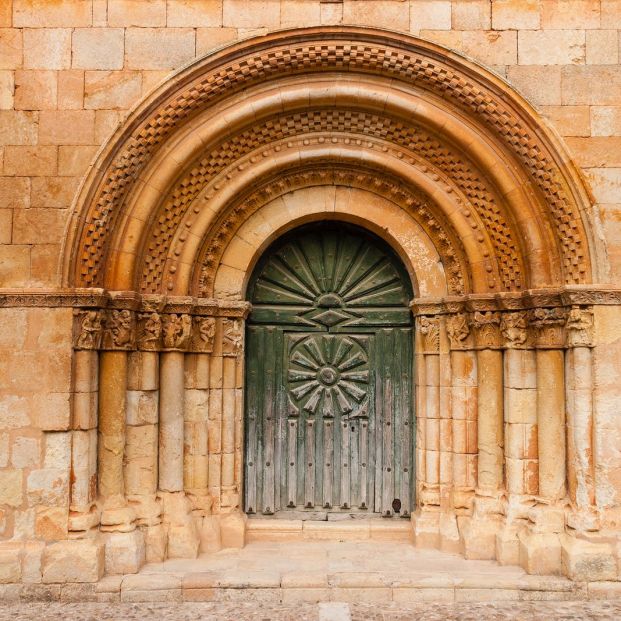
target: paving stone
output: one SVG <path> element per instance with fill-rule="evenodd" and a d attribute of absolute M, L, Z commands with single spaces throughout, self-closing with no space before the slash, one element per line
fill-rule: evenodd
<path fill-rule="evenodd" d="M 388 605 L 372 605 L 361 603 L 332 602 L 308 603 L 301 601 L 277 603 L 258 607 L 256 600 L 231 602 L 217 601 L 212 602 L 96 603 L 39 603 L 15 604 L 3 593 L 0 608 L 0 621 L 29 621 L 33 619 L 44 619 L 48 621 L 119 621 L 199 621 L 215 618 L 239 621 L 315 621 L 321 620 L 339 621 L 347 619 L 354 621 L 478 621 L 565 621 L 615 621 L 621 617 L 621 600 L 588 602 L 574 601 L 549 601 L 462 603 L 435 602 L 432 606 L 424 600 L 393 603 Z"/>

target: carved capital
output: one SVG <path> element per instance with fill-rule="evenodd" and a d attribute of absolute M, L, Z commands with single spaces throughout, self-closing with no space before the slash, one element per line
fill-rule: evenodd
<path fill-rule="evenodd" d="M 216 319 L 213 317 L 199 316 L 194 318 L 194 323 L 192 339 L 192 351 L 206 353 L 210 353 L 213 351 L 216 331 Z"/>
<path fill-rule="evenodd" d="M 138 329 L 137 346 L 139 350 L 154 351 L 161 349 L 162 325 L 162 321 L 158 312 L 146 312 L 138 314 Z"/>
<path fill-rule="evenodd" d="M 500 329 L 500 313 L 495 311 L 475 311 L 472 316 L 471 323 L 475 338 L 475 345 L 479 348 L 498 348 L 501 346 Z"/>
<path fill-rule="evenodd" d="M 566 324 L 566 342 L 568 347 L 591 347 L 593 344 L 593 313 L 591 308 L 587 308 L 573 305 L 568 314 Z"/>
<path fill-rule="evenodd" d="M 468 349 L 470 345 L 470 327 L 468 323 L 468 319 L 466 313 L 458 313 L 447 316 L 447 320 L 446 327 L 451 349 L 457 350 Z"/>
<path fill-rule="evenodd" d="M 563 348 L 565 345 L 565 332 L 564 328 L 567 315 L 566 309 L 559 307 L 551 308 L 537 308 L 530 311 L 529 316 L 529 323 L 533 330 L 536 346 L 537 348 L 546 349 L 552 349 Z"/>
<path fill-rule="evenodd" d="M 500 330 L 503 337 L 505 346 L 511 349 L 525 348 L 527 346 L 528 334 L 528 326 L 527 313 L 524 311 L 519 311 L 515 312 L 508 312 L 502 313 L 500 326 Z"/>
<path fill-rule="evenodd" d="M 243 354 L 243 322 L 238 319 L 224 319 L 222 323 L 222 352 L 223 356 L 237 356 Z"/>
<path fill-rule="evenodd" d="M 83 311 L 75 311 L 74 330 L 74 348 L 80 350 L 98 350 L 101 346 L 104 319 L 102 310 L 91 309 Z"/>
<path fill-rule="evenodd" d="M 183 351 L 189 347 L 192 328 L 192 317 L 188 314 L 164 314 L 162 317 L 162 326 L 163 346 L 164 350 Z"/>
<path fill-rule="evenodd" d="M 107 350 L 130 350 L 134 348 L 135 340 L 135 319 L 134 312 L 127 309 L 108 310 L 103 336 L 102 349 Z"/>
<path fill-rule="evenodd" d="M 434 317 L 420 316 L 418 319 L 418 332 L 422 338 L 421 342 L 423 352 L 432 354 L 439 353 L 440 337 L 440 321 L 439 317 Z"/>

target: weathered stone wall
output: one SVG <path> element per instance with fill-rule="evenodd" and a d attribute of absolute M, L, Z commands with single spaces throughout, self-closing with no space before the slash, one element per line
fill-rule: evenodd
<path fill-rule="evenodd" d="M 502 76 L 528 99 L 560 135 L 589 182 L 596 202 L 593 214 L 601 257 L 607 257 L 610 265 L 600 265 L 601 282 L 618 283 L 621 273 L 621 74 L 618 30 L 621 26 L 621 0 L 308 0 L 5 0 L 0 3 L 0 288 L 55 288 L 61 284 L 60 264 L 72 201 L 96 153 L 137 103 L 181 66 L 227 43 L 280 28 L 342 24 L 375 26 L 412 34 L 463 53 Z M 48 541 L 67 539 L 70 497 L 92 501 L 96 452 L 94 418 L 78 422 L 70 404 L 87 404 L 97 379 L 71 374 L 72 309 L 68 308 L 0 309 L 0 538 Z M 595 350 L 592 358 L 592 385 L 569 387 L 592 401 L 592 426 L 575 433 L 592 433 L 595 453 L 588 465 L 593 503 L 611 509 L 605 526 L 620 528 L 621 460 L 618 454 L 621 352 L 618 307 L 596 307 L 595 313 Z M 514 466 L 516 493 L 524 493 L 517 457 Z M 513 392 L 533 388 L 521 376 Z M 444 355 L 459 360 L 465 356 L 460 351 Z M 79 464 L 71 466 L 72 442 Z M 519 353 L 516 364 L 528 355 Z M 129 436 L 136 432 L 129 421 Z"/>

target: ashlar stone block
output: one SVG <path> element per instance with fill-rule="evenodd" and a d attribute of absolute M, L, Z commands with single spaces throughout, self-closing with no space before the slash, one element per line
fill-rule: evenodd
<path fill-rule="evenodd" d="M 519 557 L 521 566 L 528 574 L 541 575 L 561 575 L 561 547 L 559 535 L 555 534 L 534 534 L 522 533 L 519 535 L 520 545 Z"/>
<path fill-rule="evenodd" d="M 42 583 L 96 582 L 104 575 L 105 553 L 103 542 L 91 539 L 87 540 L 63 541 L 49 545 L 43 552 L 42 565 Z"/>
<path fill-rule="evenodd" d="M 560 535 L 562 550 L 562 568 L 565 575 L 573 581 L 600 581 L 615 580 L 617 576 L 617 568 L 615 559 L 610 545 L 606 543 L 594 543 L 576 538 L 569 535 Z"/>
<path fill-rule="evenodd" d="M 130 574 L 137 573 L 145 562 L 145 539 L 141 530 L 136 530 L 126 533 L 107 533 L 105 536 L 105 570 L 106 574 Z"/>

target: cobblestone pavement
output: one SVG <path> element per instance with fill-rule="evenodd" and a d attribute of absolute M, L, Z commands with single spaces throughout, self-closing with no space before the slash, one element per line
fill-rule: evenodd
<path fill-rule="evenodd" d="M 615 621 L 621 618 L 621 600 L 610 601 L 534 602 L 514 602 L 451 604 L 421 603 L 405 608 L 365 605 L 334 605 L 333 615 L 329 605 L 320 610 L 316 604 L 306 604 L 293 606 L 268 606 L 255 603 L 181 603 L 173 604 L 35 603 L 0 606 L 0 621 L 187 621 L 205 621 L 213 619 L 220 621 L 331 621 L 407 621 L 486 621 Z"/>

